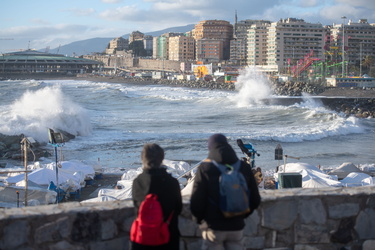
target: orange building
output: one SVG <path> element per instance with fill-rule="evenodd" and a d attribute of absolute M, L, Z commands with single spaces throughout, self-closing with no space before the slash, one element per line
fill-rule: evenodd
<path fill-rule="evenodd" d="M 200 21 L 195 27 L 192 31 L 192 35 L 196 41 L 197 45 L 200 42 L 198 41 L 204 39 L 215 40 L 219 40 L 223 41 L 222 54 L 223 58 L 220 59 L 226 60 L 229 59 L 230 51 L 230 40 L 233 39 L 233 25 L 227 21 L 223 20 L 206 20 L 204 21 Z M 199 48 L 197 46 L 197 57 L 199 56 L 198 53 Z"/>

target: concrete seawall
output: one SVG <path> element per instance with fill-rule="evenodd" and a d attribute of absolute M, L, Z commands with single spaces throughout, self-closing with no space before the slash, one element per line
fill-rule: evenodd
<path fill-rule="evenodd" d="M 246 220 L 245 237 L 246 249 L 280 248 L 285 249 L 348 249 L 374 249 L 375 243 L 375 187 L 355 187 L 350 188 L 304 189 L 261 190 L 262 202 L 261 206 Z M 74 202 L 47 206 L 4 209 L 0 209 L 0 249 L 128 249 L 129 243 L 129 230 L 134 217 L 134 210 L 131 201 L 119 201 L 90 204 Z M 196 223 L 192 221 L 188 203 L 190 197 L 184 197 L 184 207 L 179 219 L 179 225 L 181 233 L 180 250 L 192 250 L 199 249 L 201 242 L 200 231 Z"/>

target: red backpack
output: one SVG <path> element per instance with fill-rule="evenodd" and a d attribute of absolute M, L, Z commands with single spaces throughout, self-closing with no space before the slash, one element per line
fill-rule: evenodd
<path fill-rule="evenodd" d="M 160 245 L 168 243 L 170 238 L 170 234 L 168 226 L 172 216 L 173 212 L 172 212 L 167 221 L 164 221 L 162 209 L 160 203 L 156 194 L 148 194 L 145 199 L 141 204 L 139 209 L 138 216 L 133 223 L 131 227 L 130 234 L 130 240 L 141 245 L 154 246 Z"/>

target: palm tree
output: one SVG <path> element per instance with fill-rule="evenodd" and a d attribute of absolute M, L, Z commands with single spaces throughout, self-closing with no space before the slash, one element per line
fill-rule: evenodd
<path fill-rule="evenodd" d="M 374 58 L 371 56 L 365 56 L 365 57 L 362 61 L 362 66 L 366 68 L 368 72 L 368 70 L 372 67 L 370 66 L 374 66 Z"/>

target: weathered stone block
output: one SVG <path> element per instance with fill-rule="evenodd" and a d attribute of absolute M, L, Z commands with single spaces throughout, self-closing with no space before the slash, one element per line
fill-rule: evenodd
<path fill-rule="evenodd" d="M 14 249 L 27 243 L 28 233 L 29 235 L 30 228 L 27 221 L 25 220 L 18 220 L 14 222 L 3 228 L 2 236 L 0 242 L 0 249 Z"/>
<path fill-rule="evenodd" d="M 89 247 L 88 249 L 92 250 L 96 250 L 111 249 L 115 250 L 117 249 L 126 250 L 130 249 L 130 243 L 129 238 L 125 237 L 119 237 L 121 238 L 111 239 L 113 240 L 104 241 L 90 242 Z"/>
<path fill-rule="evenodd" d="M 359 204 L 353 203 L 343 203 L 345 204 L 340 204 L 332 206 L 331 205 L 328 209 L 329 213 L 328 213 L 330 218 L 335 219 L 340 219 L 342 218 L 355 216 L 358 214 L 359 210 Z"/>
<path fill-rule="evenodd" d="M 69 221 L 69 217 L 66 217 L 66 216 L 46 224 L 39 227 L 35 230 L 34 238 L 36 243 L 39 244 L 46 242 L 54 242 L 59 241 L 65 238 L 68 238 L 71 231 L 71 222 Z"/>
<path fill-rule="evenodd" d="M 357 232 L 360 239 L 375 239 L 375 210 L 373 209 L 368 208 L 363 211 L 360 212 L 358 216 L 354 227 Z"/>
<path fill-rule="evenodd" d="M 116 225 L 113 220 L 109 219 L 107 220 L 102 221 L 101 234 L 101 238 L 104 240 L 112 239 L 113 238 L 118 234 L 118 230 Z"/>
<path fill-rule="evenodd" d="M 49 248 L 55 250 L 67 250 L 65 249 L 74 250 L 85 250 L 85 247 L 77 245 L 73 245 L 66 241 L 62 241 L 60 242 L 59 242 L 50 246 Z"/>
<path fill-rule="evenodd" d="M 330 241 L 329 233 L 326 229 L 325 225 L 303 224 L 296 224 L 295 229 L 295 237 L 294 242 L 305 244 L 329 243 Z"/>
<path fill-rule="evenodd" d="M 245 221 L 245 223 L 244 234 L 248 236 L 256 235 L 258 231 L 258 226 L 260 223 L 260 218 L 259 214 L 257 210 L 255 210 Z"/>
<path fill-rule="evenodd" d="M 135 219 L 135 217 L 133 216 L 130 217 L 125 219 L 122 224 L 121 227 L 122 231 L 128 232 L 130 233 L 131 226 L 133 222 Z"/>
<path fill-rule="evenodd" d="M 301 222 L 304 224 L 314 223 L 315 224 L 325 224 L 326 222 L 327 213 L 325 209 L 321 200 L 319 199 L 304 200 L 306 199 L 299 201 L 299 210 Z"/>
<path fill-rule="evenodd" d="M 288 228 L 293 224 L 297 217 L 298 205 L 297 201 L 291 200 L 283 200 L 285 201 L 280 201 L 270 204 L 265 204 L 263 211 L 262 226 L 265 227 L 276 230 L 284 230 Z"/>
<path fill-rule="evenodd" d="M 245 237 L 244 240 L 244 244 L 246 249 L 250 248 L 251 249 L 264 249 L 265 247 L 265 237 Z"/>
<path fill-rule="evenodd" d="M 363 243 L 362 248 L 362 250 L 373 250 L 375 247 L 375 240 L 367 240 Z"/>

